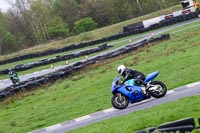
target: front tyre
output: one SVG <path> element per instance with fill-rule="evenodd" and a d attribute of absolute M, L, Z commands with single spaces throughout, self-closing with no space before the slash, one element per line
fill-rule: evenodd
<path fill-rule="evenodd" d="M 14 78 L 12 81 L 13 84 L 16 84 L 17 82 Z"/>
<path fill-rule="evenodd" d="M 124 109 L 128 106 L 129 102 L 129 99 L 127 97 L 120 93 L 116 93 L 118 94 L 114 94 L 112 97 L 111 102 L 114 108 L 115 107 L 117 109 Z"/>
<path fill-rule="evenodd" d="M 166 95 L 167 91 L 167 87 L 166 86 L 163 82 L 159 81 L 154 81 L 150 84 L 157 87 L 155 88 L 157 89 L 150 91 L 151 96 L 155 98 L 160 98 Z M 149 89 L 151 89 L 150 87 Z"/>

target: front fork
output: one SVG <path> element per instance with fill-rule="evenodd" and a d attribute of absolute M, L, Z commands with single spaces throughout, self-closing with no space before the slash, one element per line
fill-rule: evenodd
<path fill-rule="evenodd" d="M 116 95 L 118 96 L 120 100 L 122 100 L 122 96 L 121 93 L 117 93 Z"/>

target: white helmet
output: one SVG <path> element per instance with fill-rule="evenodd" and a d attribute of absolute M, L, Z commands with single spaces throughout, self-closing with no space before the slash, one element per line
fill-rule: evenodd
<path fill-rule="evenodd" d="M 117 70 L 120 75 L 122 75 L 126 68 L 124 65 L 119 65 L 121 66 L 118 66 Z"/>

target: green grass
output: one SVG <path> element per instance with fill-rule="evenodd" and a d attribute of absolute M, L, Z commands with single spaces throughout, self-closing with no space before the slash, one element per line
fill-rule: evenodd
<path fill-rule="evenodd" d="M 102 63 L 93 65 L 84 70 L 75 73 L 68 78 L 63 80 L 58 80 L 56 83 L 42 86 L 35 90 L 35 91 L 18 94 L 14 97 L 11 97 L 5 101 L 0 103 L 0 122 L 1 120 L 0 128 L 2 132 L 15 133 L 21 133 L 34 130 L 69 120 L 112 107 L 110 102 L 111 96 L 110 87 L 113 79 L 117 74 L 116 69 L 118 65 L 123 64 L 134 69 L 137 69 L 147 74 L 151 72 L 159 70 L 160 74 L 157 80 L 160 80 L 166 83 L 168 89 L 170 89 L 200 80 L 199 74 L 200 72 L 200 47 L 199 36 L 200 27 L 196 27 L 182 32 L 174 33 L 169 40 L 154 44 L 154 46 L 145 47 L 131 53 L 101 62 Z M 142 116 L 143 121 L 150 121 L 150 118 L 140 115 L 135 118 L 139 121 Z M 164 122 L 172 119 L 164 119 L 161 121 L 157 121 L 155 117 L 155 124 Z M 172 115 L 175 113 L 166 110 L 166 114 Z M 177 114 L 173 119 L 182 117 L 181 115 Z M 173 110 L 180 108 L 173 105 Z M 140 122 L 138 129 L 143 127 Z M 196 107 L 192 106 L 195 111 Z M 159 112 L 164 111 L 162 108 Z M 188 116 L 184 112 L 183 115 Z"/>
<path fill-rule="evenodd" d="M 200 95 L 196 96 L 188 97 L 187 98 L 181 99 L 177 101 L 150 108 L 145 110 L 133 112 L 133 113 L 126 115 L 113 118 L 92 124 L 88 126 L 84 127 L 71 131 L 67 132 L 70 133 L 123 133 L 133 133 L 131 132 L 151 127 L 156 127 L 161 124 L 167 123 L 168 122 L 186 118 L 193 117 L 195 120 L 196 125 L 199 125 L 197 119 L 200 115 L 199 113 L 200 111 Z"/>

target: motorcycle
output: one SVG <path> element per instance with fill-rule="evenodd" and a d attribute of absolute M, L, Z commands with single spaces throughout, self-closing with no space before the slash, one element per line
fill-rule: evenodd
<path fill-rule="evenodd" d="M 9 74 L 9 77 L 13 84 L 17 84 L 20 83 L 20 80 L 17 74 L 13 73 L 15 74 Z"/>
<path fill-rule="evenodd" d="M 167 88 L 165 84 L 163 82 L 159 81 L 154 81 L 154 79 L 158 76 L 159 72 L 157 71 L 147 75 L 146 79 L 144 81 L 147 85 L 145 86 L 141 85 L 139 86 L 127 84 L 120 84 L 120 76 L 115 77 L 112 84 L 111 91 L 113 95 L 111 99 L 111 102 L 114 108 L 119 109 L 125 109 L 129 104 L 130 103 L 132 104 L 144 100 L 148 99 L 152 97 L 156 98 L 160 98 L 165 96 L 167 92 Z"/>

